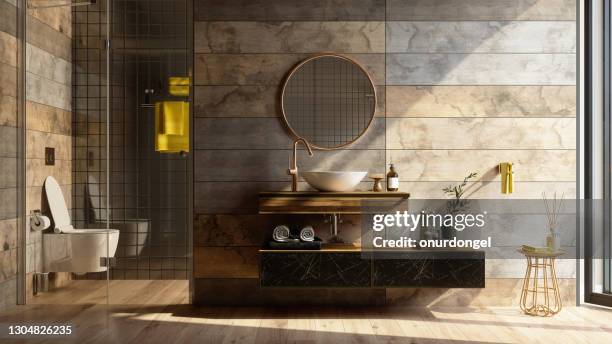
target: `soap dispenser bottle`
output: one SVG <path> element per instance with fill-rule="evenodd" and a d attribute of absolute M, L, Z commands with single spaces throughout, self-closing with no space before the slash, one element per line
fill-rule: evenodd
<path fill-rule="evenodd" d="M 390 166 L 389 171 L 387 174 L 387 191 L 398 191 L 399 187 L 399 176 L 395 169 L 393 164 L 391 162 Z"/>

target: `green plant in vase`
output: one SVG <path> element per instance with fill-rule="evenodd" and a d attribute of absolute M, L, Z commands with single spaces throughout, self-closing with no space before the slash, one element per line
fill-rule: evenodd
<path fill-rule="evenodd" d="M 455 215 L 467 211 L 469 208 L 469 200 L 463 198 L 466 191 L 466 187 L 470 181 L 478 176 L 478 172 L 470 172 L 463 180 L 461 183 L 454 185 L 450 185 L 442 189 L 446 197 L 450 198 L 446 203 L 446 214 Z M 449 238 L 454 228 L 446 226 L 443 226 L 442 231 L 442 238 Z"/>

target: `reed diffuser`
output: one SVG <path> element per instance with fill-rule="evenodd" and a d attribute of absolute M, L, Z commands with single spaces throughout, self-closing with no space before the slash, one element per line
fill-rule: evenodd
<path fill-rule="evenodd" d="M 546 193 L 543 191 L 542 196 L 545 206 L 548 223 L 548 232 L 546 236 L 546 247 L 551 251 L 556 251 L 560 250 L 560 234 L 557 229 L 558 225 L 559 216 L 563 206 L 564 192 L 558 200 L 556 191 L 552 200 L 547 199 Z"/>

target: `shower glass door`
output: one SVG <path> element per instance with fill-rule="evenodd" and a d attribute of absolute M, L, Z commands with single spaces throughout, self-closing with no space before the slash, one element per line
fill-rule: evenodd
<path fill-rule="evenodd" d="M 108 59 L 107 40 L 108 2 L 104 1 L 72 3 L 64 0 L 19 0 L 13 4 L 28 19 L 22 22 L 25 33 L 25 95 L 22 106 L 25 110 L 24 175 L 25 184 L 23 190 L 25 201 L 23 216 L 28 219 L 37 211 L 51 219 L 50 227 L 43 230 L 32 230 L 27 220 L 20 228 L 24 238 L 22 243 L 25 254 L 24 277 L 27 304 L 48 304 L 50 312 L 68 306 L 95 305 L 82 314 L 82 318 L 99 319 L 102 326 L 107 308 L 109 271 L 105 266 L 112 255 L 114 238 L 108 231 L 108 150 L 109 109 L 108 104 Z M 69 320 L 78 326 L 79 318 Z M 47 315 L 41 312 L 41 321 Z"/>
<path fill-rule="evenodd" d="M 110 91 L 110 205 L 109 209 L 110 227 L 121 230 L 114 264 L 110 272 L 109 303 L 116 304 L 182 303 L 188 297 L 189 257 L 189 183 L 191 155 L 189 151 L 190 123 L 189 109 L 191 70 L 190 42 L 188 36 L 190 21 L 187 0 L 113 0 L 111 10 L 110 57 L 110 75 L 112 87 Z"/>

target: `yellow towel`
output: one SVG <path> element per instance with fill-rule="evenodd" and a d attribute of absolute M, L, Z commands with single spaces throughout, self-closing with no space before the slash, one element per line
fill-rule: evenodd
<path fill-rule="evenodd" d="M 158 116 L 160 123 L 158 130 L 158 134 L 173 135 L 184 135 L 184 122 L 186 119 L 188 111 L 188 103 L 181 101 L 165 101 L 167 102 L 156 103 L 156 112 L 161 112 Z"/>
<path fill-rule="evenodd" d="M 188 97 L 189 95 L 190 77 L 169 77 L 169 91 L 170 95 Z"/>
<path fill-rule="evenodd" d="M 168 101 L 166 102 L 159 102 L 155 104 L 155 150 L 159 152 L 168 153 L 189 152 L 189 102 L 182 102 Z"/>

